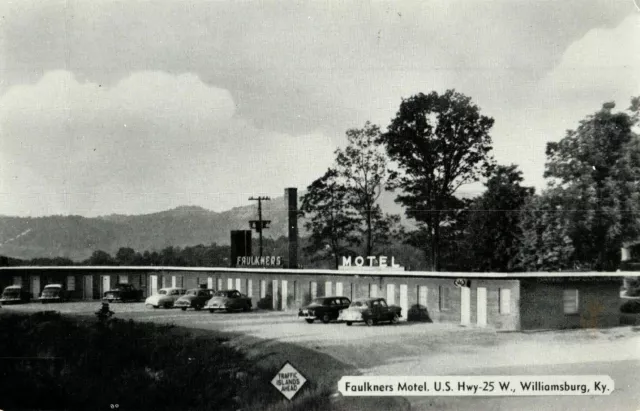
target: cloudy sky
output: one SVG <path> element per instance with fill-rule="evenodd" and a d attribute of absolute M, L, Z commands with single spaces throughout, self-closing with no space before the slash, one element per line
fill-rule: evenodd
<path fill-rule="evenodd" d="M 285 186 L 305 187 L 331 164 L 334 150 L 345 143 L 344 130 L 362 126 L 367 119 L 386 128 L 404 96 L 453 88 L 472 97 L 486 115 L 494 117 L 494 155 L 500 163 L 518 163 L 528 184 L 543 188 L 544 150 L 547 141 L 557 140 L 605 101 L 617 101 L 619 109 L 628 107 L 631 96 L 640 94 L 640 12 L 631 0 L 552 0 L 336 1 L 73 1 L 0 1 L 0 214 L 27 216 L 73 214 L 91 216 L 115 213 L 140 214 L 188 204 L 219 211 L 245 204 L 253 194 L 282 195 Z"/>

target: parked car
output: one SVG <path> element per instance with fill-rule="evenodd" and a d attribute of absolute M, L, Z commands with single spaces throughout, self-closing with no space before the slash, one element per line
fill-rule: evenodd
<path fill-rule="evenodd" d="M 217 310 L 225 310 L 229 312 L 236 310 L 250 311 L 252 308 L 252 299 L 236 290 L 222 290 L 215 292 L 213 297 L 206 302 L 204 308 L 209 310 L 212 313 Z"/>
<path fill-rule="evenodd" d="M 116 284 L 114 288 L 108 291 L 104 292 L 103 300 L 107 300 L 109 302 L 118 301 L 122 302 L 127 301 L 141 301 L 143 297 L 143 291 L 137 289 L 131 284 L 124 283 Z"/>
<path fill-rule="evenodd" d="M 205 306 L 206 302 L 214 296 L 216 290 L 210 289 L 205 289 L 197 288 L 188 290 L 185 295 L 181 296 L 175 303 L 174 306 L 181 309 L 185 312 L 188 308 L 192 308 L 197 311 L 201 310 Z"/>
<path fill-rule="evenodd" d="M 304 318 L 308 324 L 313 323 L 316 319 L 320 320 L 324 323 L 328 323 L 333 320 L 337 320 L 341 310 L 348 308 L 351 302 L 348 298 L 339 296 L 326 296 L 322 297 L 316 298 L 308 305 L 299 310 L 298 317 Z"/>
<path fill-rule="evenodd" d="M 338 321 L 345 321 L 347 326 L 351 326 L 355 322 L 363 322 L 369 326 L 382 322 L 388 321 L 393 324 L 396 324 L 401 316 L 401 307 L 395 306 L 388 306 L 385 298 L 361 298 L 353 301 L 349 307 L 341 312 Z"/>
<path fill-rule="evenodd" d="M 28 303 L 31 298 L 31 293 L 25 290 L 19 285 L 12 285 L 5 288 L 0 299 L 0 304 L 4 305 L 11 304 Z"/>
<path fill-rule="evenodd" d="M 60 284 L 49 284 L 44 287 L 39 299 L 43 304 L 49 302 L 64 302 L 69 300 L 69 294 L 67 290 Z"/>
<path fill-rule="evenodd" d="M 145 306 L 150 307 L 157 308 L 161 307 L 166 308 L 172 308 L 176 300 L 186 293 L 186 289 L 177 287 L 171 287 L 167 288 L 163 288 L 158 291 L 158 293 L 149 297 L 145 301 Z"/>

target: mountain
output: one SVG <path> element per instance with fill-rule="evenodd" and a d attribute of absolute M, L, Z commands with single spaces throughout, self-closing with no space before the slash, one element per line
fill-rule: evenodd
<path fill-rule="evenodd" d="M 230 230 L 249 229 L 249 220 L 257 219 L 257 203 L 220 212 L 215 212 L 196 206 L 182 206 L 170 210 L 144 215 L 123 215 L 115 214 L 91 218 L 79 216 L 20 217 L 0 216 L 0 255 L 21 259 L 65 257 L 77 261 L 88 258 L 94 250 L 104 250 L 113 255 L 121 247 L 130 247 L 137 251 L 160 250 L 169 246 L 183 247 L 201 244 L 230 244 Z M 287 210 L 283 196 L 269 201 L 263 201 L 263 219 L 271 221 L 270 228 L 264 231 L 265 237 L 276 238 L 287 235 Z M 409 228 L 415 227 L 413 222 L 404 218 L 403 208 L 394 202 L 395 195 L 386 192 L 379 200 L 384 212 L 402 215 L 402 223 Z M 299 219 L 299 234 L 305 236 L 304 219 Z"/>

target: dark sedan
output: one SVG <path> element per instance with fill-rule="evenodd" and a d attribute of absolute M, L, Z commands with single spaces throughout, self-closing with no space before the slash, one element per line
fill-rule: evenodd
<path fill-rule="evenodd" d="M 308 324 L 313 323 L 316 319 L 320 320 L 324 323 L 328 323 L 333 320 L 337 320 L 341 310 L 348 308 L 351 302 L 348 298 L 340 296 L 326 296 L 324 297 L 316 298 L 308 305 L 299 310 L 298 317 L 304 318 Z"/>
<path fill-rule="evenodd" d="M 396 324 L 401 316 L 401 307 L 393 305 L 389 306 L 384 298 L 362 298 L 353 301 L 348 309 L 343 310 L 340 315 L 338 320 L 345 321 L 347 326 L 351 326 L 355 322 L 363 322 L 369 326 L 382 322 L 388 322 Z"/>
<path fill-rule="evenodd" d="M 237 310 L 250 311 L 252 308 L 252 302 L 250 298 L 236 290 L 223 290 L 221 291 L 217 291 L 212 298 L 207 301 L 204 308 L 208 310 L 212 313 L 217 310 L 226 310 L 227 312 L 231 312 Z"/>
<path fill-rule="evenodd" d="M 129 301 L 133 301 L 137 302 L 142 300 L 143 296 L 143 291 L 136 289 L 133 285 L 126 283 L 118 283 L 114 288 L 110 290 L 105 292 L 103 299 L 109 302 L 117 301 L 122 302 Z"/>
<path fill-rule="evenodd" d="M 190 289 L 174 303 L 174 307 L 179 308 L 185 311 L 189 308 L 192 308 L 197 311 L 201 310 L 205 306 L 206 302 L 214 296 L 215 292 L 213 289 Z"/>

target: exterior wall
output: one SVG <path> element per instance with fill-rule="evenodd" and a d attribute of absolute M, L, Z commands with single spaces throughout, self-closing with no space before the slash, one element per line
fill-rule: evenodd
<path fill-rule="evenodd" d="M 620 324 L 620 313 L 619 309 L 621 302 L 619 295 L 621 283 L 620 279 L 614 278 L 585 278 L 541 278 L 522 281 L 520 295 L 520 307 L 521 325 L 523 330 L 542 329 L 597 328 L 616 326 Z M 564 314 L 563 291 L 571 289 L 578 290 L 578 312 L 574 314 Z"/>

